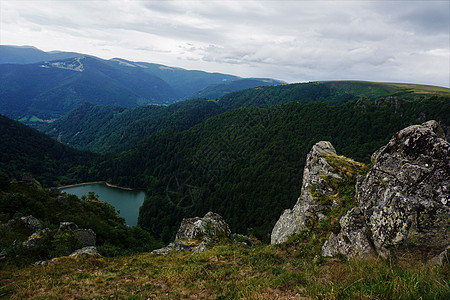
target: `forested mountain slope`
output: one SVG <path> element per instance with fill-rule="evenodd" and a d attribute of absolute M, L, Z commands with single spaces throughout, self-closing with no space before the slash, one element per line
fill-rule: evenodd
<path fill-rule="evenodd" d="M 261 87 L 234 92 L 219 98 L 215 101 L 209 101 L 202 99 L 178 102 L 167 107 L 140 107 L 123 111 L 111 115 L 111 108 L 96 107 L 86 104 L 72 111 L 60 119 L 50 124 L 44 125 L 40 129 L 53 138 L 77 148 L 89 150 L 102 153 L 122 150 L 129 146 L 150 135 L 163 130 L 176 131 L 186 130 L 210 117 L 235 108 L 252 106 L 263 107 L 291 102 L 306 103 L 321 101 L 331 104 L 342 104 L 363 97 L 373 100 L 380 95 L 385 96 L 396 95 L 401 98 L 412 99 L 418 97 L 429 97 L 433 95 L 450 95 L 450 90 L 445 88 L 415 85 L 343 81 L 338 82 L 308 83 Z"/>
<path fill-rule="evenodd" d="M 161 236 L 166 243 L 173 234 L 181 218 L 202 215 L 211 210 L 223 215 L 230 225 L 233 231 L 252 234 L 265 239 L 284 208 L 292 206 L 299 194 L 303 168 L 306 154 L 314 143 L 321 140 L 329 140 L 339 153 L 367 163 L 371 154 L 388 140 L 393 133 L 406 126 L 419 123 L 429 119 L 436 119 L 448 130 L 449 126 L 450 102 L 448 96 L 409 101 L 393 98 L 382 98 L 375 101 L 363 100 L 354 101 L 336 107 L 320 102 L 306 104 L 292 103 L 264 108 L 242 108 L 230 111 L 209 119 L 187 131 L 179 132 L 161 132 L 151 136 L 127 150 L 78 171 L 96 178 L 102 178 L 121 185 L 148 188 L 150 194 L 140 211 L 140 225 Z"/>
<path fill-rule="evenodd" d="M 268 86 L 280 84 L 285 84 L 284 82 L 278 81 L 271 79 L 249 78 L 241 79 L 214 85 L 209 86 L 194 94 L 189 97 L 193 99 L 198 98 L 215 99 L 225 95 L 232 92 L 263 86 Z"/>
<path fill-rule="evenodd" d="M 65 144 L 82 149 L 103 153 L 120 151 L 150 135 L 162 131 L 180 131 L 185 130 L 224 111 L 215 102 L 202 99 L 182 101 L 168 106 L 149 105 L 128 109 L 115 106 L 96 106 L 89 103 L 85 103 L 51 124 L 46 124 L 39 128 L 51 137 Z"/>
<path fill-rule="evenodd" d="M 55 186 L 61 183 L 71 183 L 83 178 L 83 174 L 78 174 L 76 180 L 71 174 L 71 170 L 75 169 L 80 164 L 84 164 L 95 156 L 92 153 L 79 151 L 59 143 L 53 140 L 44 134 L 34 129 L 27 127 L 19 122 L 0 115 L 0 171 L 5 173 L 9 176 L 17 179 L 21 179 L 24 172 L 29 172 L 39 181 L 46 186 Z"/>

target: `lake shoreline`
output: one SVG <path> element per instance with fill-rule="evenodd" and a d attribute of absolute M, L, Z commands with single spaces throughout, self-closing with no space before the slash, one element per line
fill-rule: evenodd
<path fill-rule="evenodd" d="M 123 187 L 111 184 L 105 181 L 96 181 L 94 182 L 89 182 L 76 184 L 68 185 L 60 187 L 57 187 L 58 190 L 66 189 L 67 188 L 78 187 L 96 184 L 104 184 L 109 187 L 124 190 L 131 191 L 136 190 L 131 188 L 125 187 Z"/>

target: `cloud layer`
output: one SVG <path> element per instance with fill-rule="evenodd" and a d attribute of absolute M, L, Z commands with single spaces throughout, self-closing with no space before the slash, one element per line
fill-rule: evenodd
<path fill-rule="evenodd" d="M 450 86 L 450 41 L 450 1 L 443 1 L 134 1 L 1 1 L 0 44 L 32 45 L 47 51 L 52 50 L 76 51 L 106 58 L 119 57 L 132 60 L 154 62 L 172 66 L 228 73 L 240 76 L 269 77 L 295 82 L 315 80 L 350 79 L 409 82 Z"/>

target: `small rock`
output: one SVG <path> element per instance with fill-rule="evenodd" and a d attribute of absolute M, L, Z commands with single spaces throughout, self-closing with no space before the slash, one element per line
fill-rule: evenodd
<path fill-rule="evenodd" d="M 73 231 L 78 229 L 78 226 L 73 222 L 60 222 L 59 230 L 63 231 L 68 230 L 69 230 Z"/>
<path fill-rule="evenodd" d="M 72 253 L 69 255 L 72 256 L 80 254 L 83 254 L 94 255 L 98 253 L 98 252 L 95 246 L 87 246 L 89 247 L 84 247 L 80 249 L 76 250 Z"/>
<path fill-rule="evenodd" d="M 7 253 L 6 248 L 4 249 L 0 252 L 0 260 L 2 260 L 6 258 L 7 257 Z"/>

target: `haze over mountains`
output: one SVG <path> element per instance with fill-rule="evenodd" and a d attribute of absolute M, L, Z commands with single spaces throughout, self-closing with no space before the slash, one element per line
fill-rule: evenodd
<path fill-rule="evenodd" d="M 205 89 L 201 95 L 208 97 L 240 89 L 259 86 L 279 84 L 284 82 L 270 79 L 260 79 L 244 80 L 239 77 L 231 75 L 188 70 L 149 63 L 140 63 L 119 59 L 104 60 L 96 57 L 70 52 L 44 52 L 33 47 L 2 46 L 0 48 L 0 113 L 15 119 L 26 121 L 34 116 L 40 119 L 48 119 L 57 118 L 87 101 L 99 105 L 116 105 L 130 108 L 142 105 L 155 104 L 170 104 L 188 98 L 193 94 L 198 93 Z M 236 81 L 239 84 L 229 85 L 224 89 L 219 85 Z M 212 86 L 214 87 L 212 95 L 207 89 Z"/>

